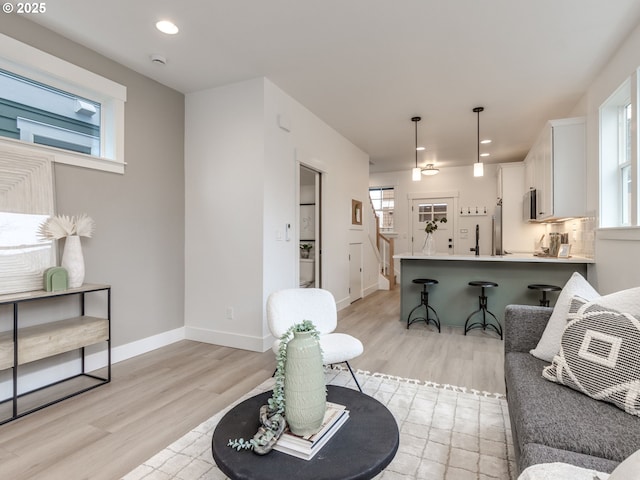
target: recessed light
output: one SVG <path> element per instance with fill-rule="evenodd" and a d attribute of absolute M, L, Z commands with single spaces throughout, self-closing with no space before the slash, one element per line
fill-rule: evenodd
<path fill-rule="evenodd" d="M 491 140 L 487 139 L 483 140 L 479 143 L 484 144 L 488 144 L 492 142 Z"/>
<path fill-rule="evenodd" d="M 487 157 L 491 155 L 488 153 L 483 153 L 479 155 L 482 157 Z"/>
<path fill-rule="evenodd" d="M 166 34 L 173 35 L 178 33 L 179 31 L 178 27 L 172 22 L 167 20 L 161 20 L 156 23 L 156 28 L 160 31 Z"/>
<path fill-rule="evenodd" d="M 419 151 L 424 151 L 425 149 L 425 147 L 417 147 L 416 150 Z"/>

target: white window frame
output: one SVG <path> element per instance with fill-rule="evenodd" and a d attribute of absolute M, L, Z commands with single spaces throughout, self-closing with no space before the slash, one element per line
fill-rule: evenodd
<path fill-rule="evenodd" d="M 101 113 L 100 132 L 101 144 L 97 155 L 93 155 L 94 150 L 92 146 L 92 155 L 69 151 L 8 138 L 0 137 L 0 143 L 15 145 L 54 155 L 54 162 L 123 174 L 125 170 L 124 149 L 124 105 L 126 101 L 126 87 L 101 76 L 23 43 L 0 33 L 0 68 L 5 70 L 84 98 L 90 99 L 101 104 Z M 71 143 L 78 143 L 77 138 Z"/>
<path fill-rule="evenodd" d="M 599 172 L 600 186 L 599 190 L 600 216 L 599 229 L 625 229 L 638 227 L 638 100 L 638 76 L 635 72 L 602 104 L 599 110 L 600 154 L 600 165 Z M 631 104 L 631 118 L 630 122 L 631 148 L 630 156 L 624 164 L 620 162 L 620 149 L 625 148 L 624 141 L 626 137 L 620 129 L 623 119 L 624 109 L 627 104 Z M 629 166 L 631 170 L 631 198 L 628 206 L 630 211 L 629 224 L 623 223 L 623 193 L 625 187 L 622 180 L 623 166 Z"/>

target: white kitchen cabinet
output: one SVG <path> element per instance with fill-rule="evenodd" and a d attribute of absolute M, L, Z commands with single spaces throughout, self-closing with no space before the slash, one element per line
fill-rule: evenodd
<path fill-rule="evenodd" d="M 537 221 L 546 221 L 571 217 L 580 217 L 586 215 L 586 130 L 584 117 L 579 117 L 549 121 L 531 149 L 525 160 L 526 169 L 525 178 L 529 183 L 526 188 L 536 188 Z"/>

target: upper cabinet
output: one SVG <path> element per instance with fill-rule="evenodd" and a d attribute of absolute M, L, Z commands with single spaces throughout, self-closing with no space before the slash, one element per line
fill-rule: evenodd
<path fill-rule="evenodd" d="M 586 130 L 584 117 L 549 121 L 525 159 L 525 180 L 527 188 L 536 189 L 537 220 L 541 221 L 573 217 L 581 217 L 586 215 Z"/>

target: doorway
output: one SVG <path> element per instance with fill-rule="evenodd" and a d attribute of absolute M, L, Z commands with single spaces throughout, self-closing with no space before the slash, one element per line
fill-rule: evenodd
<path fill-rule="evenodd" d="M 411 221 L 412 227 L 412 254 L 420 254 L 423 249 L 426 235 L 425 230 L 425 222 L 434 220 L 438 221 L 443 218 L 447 218 L 447 223 L 437 223 L 438 229 L 433 233 L 436 249 L 436 254 L 454 254 L 453 232 L 455 231 L 453 223 L 454 216 L 450 214 L 453 210 L 453 197 L 444 197 L 442 198 L 423 198 L 413 199 L 411 207 L 412 217 Z"/>
<path fill-rule="evenodd" d="M 322 283 L 321 272 L 322 253 L 321 246 L 321 173 L 306 166 L 299 164 L 299 252 L 299 286 L 303 288 L 321 288 Z"/>

